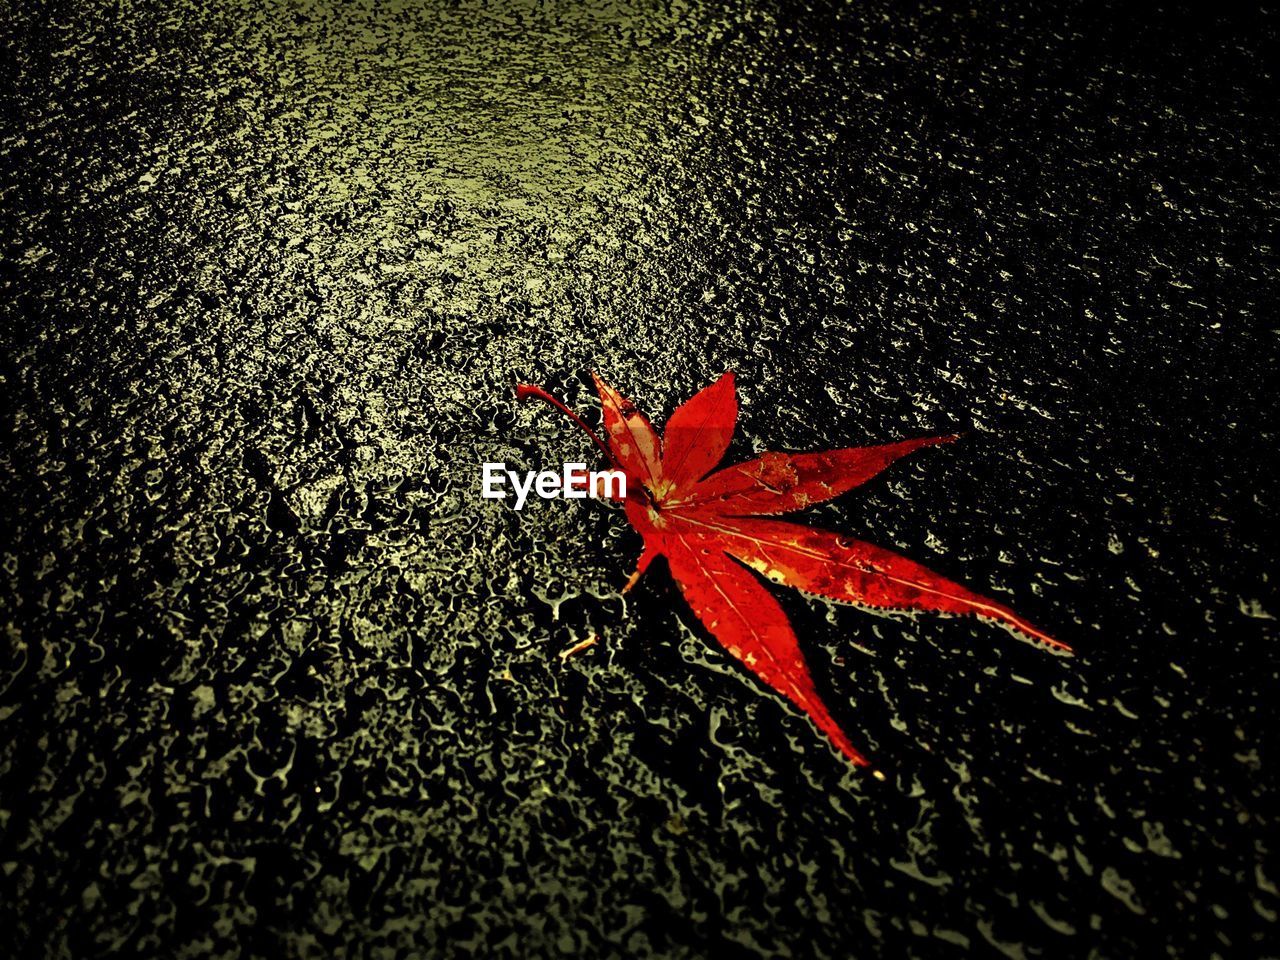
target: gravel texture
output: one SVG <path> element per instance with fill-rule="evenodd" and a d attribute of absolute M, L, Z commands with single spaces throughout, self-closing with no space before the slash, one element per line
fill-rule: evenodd
<path fill-rule="evenodd" d="M 1278 956 L 1276 550 L 1277 14 L 1225 8 L 856 4 L 165 2 L 5 4 L 1 30 L 9 119 L 0 130 L 3 541 L 0 616 L 0 955 L 19 957 L 1016 957 Z M 513 403 L 515 380 L 542 382 L 594 419 L 589 371 L 598 370 L 657 419 L 726 369 L 737 371 L 743 410 L 735 451 L 837 447 L 958 429 L 963 442 L 923 452 L 808 519 L 889 546 L 1002 600 L 1080 651 L 1059 659 L 973 619 L 879 617 L 781 592 L 827 703 L 887 779 L 852 770 L 800 715 L 750 677 L 698 627 L 660 564 L 621 598 L 640 541 L 601 502 L 533 502 L 522 513 L 479 497 L 480 462 L 501 459 L 523 470 L 591 456 L 582 434 L 545 407 Z M 595 633 L 597 646 L 565 660 L 558 653 Z"/>

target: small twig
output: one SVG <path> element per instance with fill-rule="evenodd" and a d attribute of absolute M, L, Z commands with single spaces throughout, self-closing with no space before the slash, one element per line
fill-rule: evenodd
<path fill-rule="evenodd" d="M 562 662 L 566 661 L 571 657 L 588 649 L 596 645 L 599 639 L 597 634 L 593 633 L 589 637 L 560 652 L 559 656 Z"/>

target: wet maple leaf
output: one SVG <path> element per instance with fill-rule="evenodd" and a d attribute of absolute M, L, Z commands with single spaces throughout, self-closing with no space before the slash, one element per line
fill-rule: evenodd
<path fill-rule="evenodd" d="M 645 543 L 636 570 L 622 592 L 629 590 L 657 556 L 665 557 L 672 575 L 692 610 L 717 641 L 768 685 L 802 709 L 848 758 L 861 767 L 869 763 L 835 722 L 818 695 L 789 619 L 759 577 L 828 599 L 870 608 L 975 615 L 1001 624 L 1053 650 L 1068 653 L 1070 648 L 1045 634 L 1006 607 L 897 554 L 851 537 L 767 518 L 832 499 L 869 480 L 899 458 L 921 448 L 954 440 L 952 436 L 927 437 L 873 446 L 800 454 L 768 453 L 712 473 L 728 449 L 738 416 L 734 377 L 731 371 L 674 410 L 661 439 L 647 418 L 607 383 L 594 376 L 601 403 L 607 444 L 576 414 L 540 387 L 519 385 L 517 396 L 542 398 L 575 420 L 627 478 L 626 515 Z"/>

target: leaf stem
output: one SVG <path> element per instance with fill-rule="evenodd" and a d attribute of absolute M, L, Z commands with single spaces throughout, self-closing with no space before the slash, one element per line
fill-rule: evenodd
<path fill-rule="evenodd" d="M 609 448 L 593 429 L 589 426 L 573 411 L 557 398 L 541 387 L 528 384 L 516 384 L 516 395 L 518 399 L 536 398 L 546 402 L 567 416 L 584 430 L 603 453 L 613 468 L 620 469 L 618 464 Z"/>

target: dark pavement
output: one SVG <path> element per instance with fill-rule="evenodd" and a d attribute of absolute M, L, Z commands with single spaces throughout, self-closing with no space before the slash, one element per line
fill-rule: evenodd
<path fill-rule="evenodd" d="M 1 27 L 10 118 L 0 131 L 2 494 L 10 527 L 0 569 L 0 955 L 18 957 L 937 957 L 1279 956 L 1276 589 L 1277 15 L 1230 8 L 854 4 L 136 3 L 9 5 Z M 704 635 L 659 564 L 625 600 L 617 594 L 640 548 L 620 513 L 601 503 L 532 502 L 521 514 L 478 496 L 483 460 L 531 470 L 591 455 L 581 433 L 542 407 L 513 403 L 516 379 L 543 383 L 595 420 L 589 372 L 598 370 L 657 419 L 726 369 L 736 370 L 744 409 L 734 452 L 838 447 L 955 430 L 965 434 L 804 518 L 900 551 L 1009 605 L 1079 651 L 1061 660 L 973 619 L 879 617 L 782 592 L 825 700 L 887 779 L 854 770 L 800 717 Z M 595 633 L 598 645 L 565 661 L 558 653 Z"/>

